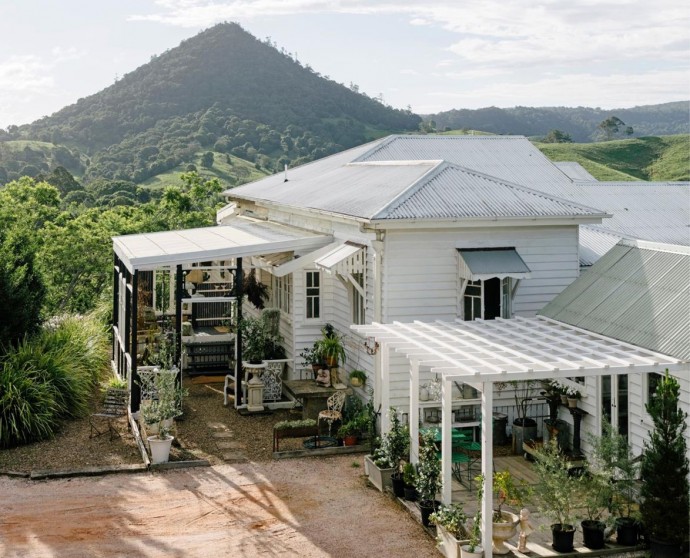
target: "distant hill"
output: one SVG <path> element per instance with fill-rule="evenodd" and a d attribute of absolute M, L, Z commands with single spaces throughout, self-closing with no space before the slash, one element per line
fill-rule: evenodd
<path fill-rule="evenodd" d="M 654 181 L 690 181 L 690 135 L 683 134 L 674 136 L 652 137 L 584 144 L 568 143 L 536 143 L 537 147 L 553 161 L 575 161 L 579 163 L 596 178 L 603 181 L 645 180 Z"/>
<path fill-rule="evenodd" d="M 574 108 L 562 107 L 518 107 L 505 109 L 492 107 L 473 110 L 467 109 L 453 110 L 425 116 L 424 121 L 435 121 L 436 130 L 455 129 L 475 129 L 497 134 L 511 134 L 524 135 L 529 137 L 544 136 L 550 131 L 555 129 L 569 134 L 574 142 L 590 142 L 596 139 L 597 127 L 602 121 L 611 116 L 615 116 L 634 129 L 633 137 L 690 134 L 690 100 L 656 105 L 642 106 L 626 109 L 605 110 L 597 108 L 578 107 Z"/>
<path fill-rule="evenodd" d="M 139 183 L 184 164 L 192 164 L 204 152 L 230 154 L 249 161 L 261 169 L 274 170 L 286 163 L 304 162 L 356 145 L 388 133 L 417 129 L 421 118 L 407 111 L 396 110 L 320 75 L 269 44 L 260 41 L 236 24 L 226 23 L 211 28 L 156 57 L 107 88 L 34 123 L 0 132 L 0 141 L 23 140 L 40 141 L 65 148 L 75 157 L 86 162 L 78 175 L 86 181 L 103 178 Z M 24 170 L 50 172 L 52 161 L 44 149 L 5 149 L 0 155 L 0 181 L 16 178 Z"/>

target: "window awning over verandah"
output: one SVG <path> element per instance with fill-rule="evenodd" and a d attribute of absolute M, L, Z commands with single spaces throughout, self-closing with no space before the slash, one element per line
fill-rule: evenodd
<path fill-rule="evenodd" d="M 481 419 L 482 453 L 481 470 L 484 477 L 482 512 L 483 548 L 491 549 L 492 531 L 493 470 L 493 386 L 497 382 L 536 380 L 652 372 L 659 372 L 665 368 L 674 371 L 690 369 L 689 364 L 676 358 L 646 350 L 617 340 L 592 333 L 545 317 L 508 319 L 423 323 L 424 322 L 360 325 L 351 327 L 362 335 L 374 338 L 380 348 L 380 396 L 382 408 L 389 409 L 389 364 L 390 350 L 404 355 L 410 363 L 409 388 L 409 419 L 411 442 L 411 460 L 417 461 L 419 440 L 419 367 L 426 366 L 441 377 L 442 450 L 452 447 L 452 382 L 458 380 L 481 390 Z M 451 503 L 451 451 L 442 451 L 442 499 L 445 504 Z M 384 412 L 381 431 L 388 431 L 389 421 Z"/>
<path fill-rule="evenodd" d="M 176 363 L 180 360 L 182 297 L 184 281 L 183 272 L 192 268 L 193 264 L 208 261 L 235 261 L 235 269 L 226 269 L 235 274 L 236 293 L 242 294 L 242 258 L 286 252 L 309 254 L 333 243 L 333 236 L 316 233 L 295 227 L 237 215 L 222 225 L 202 228 L 139 234 L 113 237 L 114 267 L 113 290 L 113 357 L 118 373 L 129 380 L 132 411 L 138 411 L 140 397 L 137 373 L 137 307 L 138 277 L 140 272 L 168 268 L 175 277 L 175 303 Z M 241 366 L 241 343 L 237 344 L 237 366 Z M 240 398 L 239 382 L 236 382 L 236 402 Z"/>

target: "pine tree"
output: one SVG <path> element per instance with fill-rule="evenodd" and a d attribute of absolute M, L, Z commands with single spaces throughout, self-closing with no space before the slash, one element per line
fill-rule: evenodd
<path fill-rule="evenodd" d="M 649 441 L 645 441 L 645 449 L 641 468 L 642 484 L 641 493 L 643 500 L 641 511 L 643 522 L 649 534 L 656 539 L 667 542 L 680 544 L 688 540 L 688 525 L 690 521 L 689 466 L 684 435 L 687 414 L 679 408 L 679 382 L 666 371 L 665 377 L 659 382 L 654 396 L 645 407 L 653 420 L 654 428 Z"/>

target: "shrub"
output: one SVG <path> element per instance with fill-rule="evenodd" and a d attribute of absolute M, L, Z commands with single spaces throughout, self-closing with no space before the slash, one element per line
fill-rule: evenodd
<path fill-rule="evenodd" d="M 57 426 L 55 403 L 52 391 L 49 386 L 36 381 L 33 377 L 30 363 L 19 368 L 7 363 L 3 363 L 0 369 L 0 448 L 7 448 L 51 437 Z"/>
<path fill-rule="evenodd" d="M 31 338 L 25 339 L 7 353 L 1 363 L 0 394 L 0 446 L 8 447 L 48 438 L 58 429 L 61 419 L 81 417 L 89 413 L 89 399 L 93 389 L 108 366 L 108 341 L 103 328 L 93 316 L 81 317 L 68 317 L 56 321 Z"/>

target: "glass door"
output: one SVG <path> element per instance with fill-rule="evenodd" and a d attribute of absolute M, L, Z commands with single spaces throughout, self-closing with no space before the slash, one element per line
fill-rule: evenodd
<path fill-rule="evenodd" d="M 601 404 L 602 416 L 627 439 L 628 437 L 628 375 L 607 375 L 601 377 Z"/>

